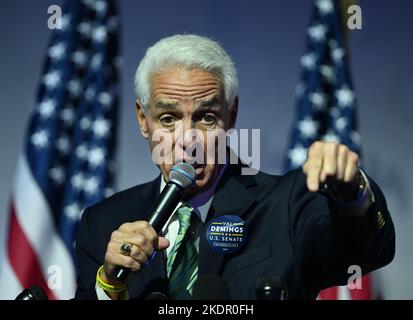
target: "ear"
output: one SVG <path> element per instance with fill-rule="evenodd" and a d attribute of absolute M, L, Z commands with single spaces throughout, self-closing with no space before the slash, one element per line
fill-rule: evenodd
<path fill-rule="evenodd" d="M 238 106 L 239 99 L 237 95 L 234 99 L 233 103 L 230 109 L 230 116 L 229 127 L 230 129 L 235 128 L 236 120 L 237 120 Z"/>
<path fill-rule="evenodd" d="M 136 108 L 136 115 L 137 119 L 140 129 L 142 136 L 146 139 L 148 139 L 149 136 L 148 131 L 146 120 L 146 117 L 143 106 L 139 100 L 136 100 L 135 104 Z"/>

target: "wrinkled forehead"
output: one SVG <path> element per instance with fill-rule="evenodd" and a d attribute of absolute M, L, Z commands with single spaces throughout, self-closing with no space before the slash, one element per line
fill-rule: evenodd
<path fill-rule="evenodd" d="M 167 104 L 178 104 L 183 102 L 202 103 L 207 105 L 223 103 L 225 95 L 223 83 L 218 75 L 210 71 L 197 68 L 170 67 L 160 72 L 153 74 L 150 83 L 150 105 L 154 105 L 161 106 Z"/>

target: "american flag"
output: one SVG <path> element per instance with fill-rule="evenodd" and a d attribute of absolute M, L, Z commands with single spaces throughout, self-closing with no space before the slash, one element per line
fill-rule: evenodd
<path fill-rule="evenodd" d="M 0 244 L 0 299 L 13 299 L 22 289 L 39 284 L 51 299 L 66 299 L 74 297 L 76 270 L 74 247 L 75 235 L 84 207 L 93 204 L 109 195 L 114 182 L 114 159 L 119 98 L 118 69 L 120 61 L 118 43 L 119 22 L 114 0 L 71 0 L 65 2 L 62 12 L 61 29 L 53 30 L 44 65 L 34 109 L 30 118 L 22 152 L 18 159 L 14 185 L 11 193 L 10 208 L 7 220 L 8 226 L 5 242 Z"/>
<path fill-rule="evenodd" d="M 342 14 L 339 0 L 315 0 L 312 16 L 307 30 L 306 49 L 300 60 L 303 69 L 300 81 L 296 90 L 297 106 L 296 117 L 287 154 L 285 167 L 287 170 L 301 167 L 306 159 L 309 146 L 316 140 L 329 141 L 335 141 L 346 145 L 360 155 L 360 136 L 357 131 L 356 100 L 351 78 L 342 20 Z M 362 278 L 362 289 L 355 289 L 351 290 L 346 286 L 326 289 L 319 294 L 319 299 L 371 299 L 371 285 L 369 275 Z"/>

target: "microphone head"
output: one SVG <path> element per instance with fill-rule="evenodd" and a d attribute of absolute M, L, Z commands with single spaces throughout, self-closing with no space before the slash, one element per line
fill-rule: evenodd
<path fill-rule="evenodd" d="M 257 279 L 256 284 L 256 294 L 258 300 L 284 300 L 287 298 L 287 294 L 284 283 L 279 277 L 271 276 L 269 277 L 261 277 Z"/>
<path fill-rule="evenodd" d="M 221 277 L 213 274 L 206 275 L 200 276 L 197 280 L 194 285 L 193 292 L 193 300 L 229 300 L 229 295 L 228 288 L 225 280 Z"/>
<path fill-rule="evenodd" d="M 177 184 L 183 188 L 186 191 L 192 187 L 194 186 L 196 179 L 196 174 L 195 170 L 190 164 L 184 163 L 180 163 L 173 166 L 169 173 L 169 181 L 173 182 Z"/>
<path fill-rule="evenodd" d="M 17 300 L 48 300 L 48 298 L 46 294 L 42 288 L 38 286 L 33 286 L 29 289 L 25 289 L 14 299 Z"/>
<path fill-rule="evenodd" d="M 30 288 L 30 289 L 32 293 L 33 297 L 34 295 L 35 300 L 48 300 L 48 298 L 45 292 L 41 287 L 35 285 Z"/>

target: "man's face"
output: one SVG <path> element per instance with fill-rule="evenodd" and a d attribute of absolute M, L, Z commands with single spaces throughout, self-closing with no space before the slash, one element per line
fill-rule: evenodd
<path fill-rule="evenodd" d="M 200 154 L 195 155 L 193 150 L 201 151 L 205 164 L 196 163 L 193 165 L 196 172 L 196 184 L 191 193 L 197 193 L 208 189 L 213 183 L 218 171 L 218 163 L 210 158 L 217 156 L 208 152 L 211 145 L 215 143 L 214 139 L 208 138 L 223 130 L 227 130 L 234 127 L 237 113 L 237 98 L 230 109 L 227 104 L 222 84 L 214 74 L 200 69 L 193 69 L 189 70 L 177 67 L 169 69 L 152 77 L 151 86 L 151 93 L 147 112 L 145 115 L 139 101 L 137 101 L 137 116 L 142 135 L 149 140 L 151 152 L 162 141 L 152 141 L 160 139 L 152 139 L 153 135 L 162 132 L 163 136 L 167 135 L 172 144 L 168 155 L 163 154 L 163 158 L 169 158 L 173 161 L 163 161 L 159 166 L 166 181 L 173 164 L 185 161 L 192 164 L 195 158 L 199 159 Z M 192 137 L 187 133 L 192 133 Z"/>

